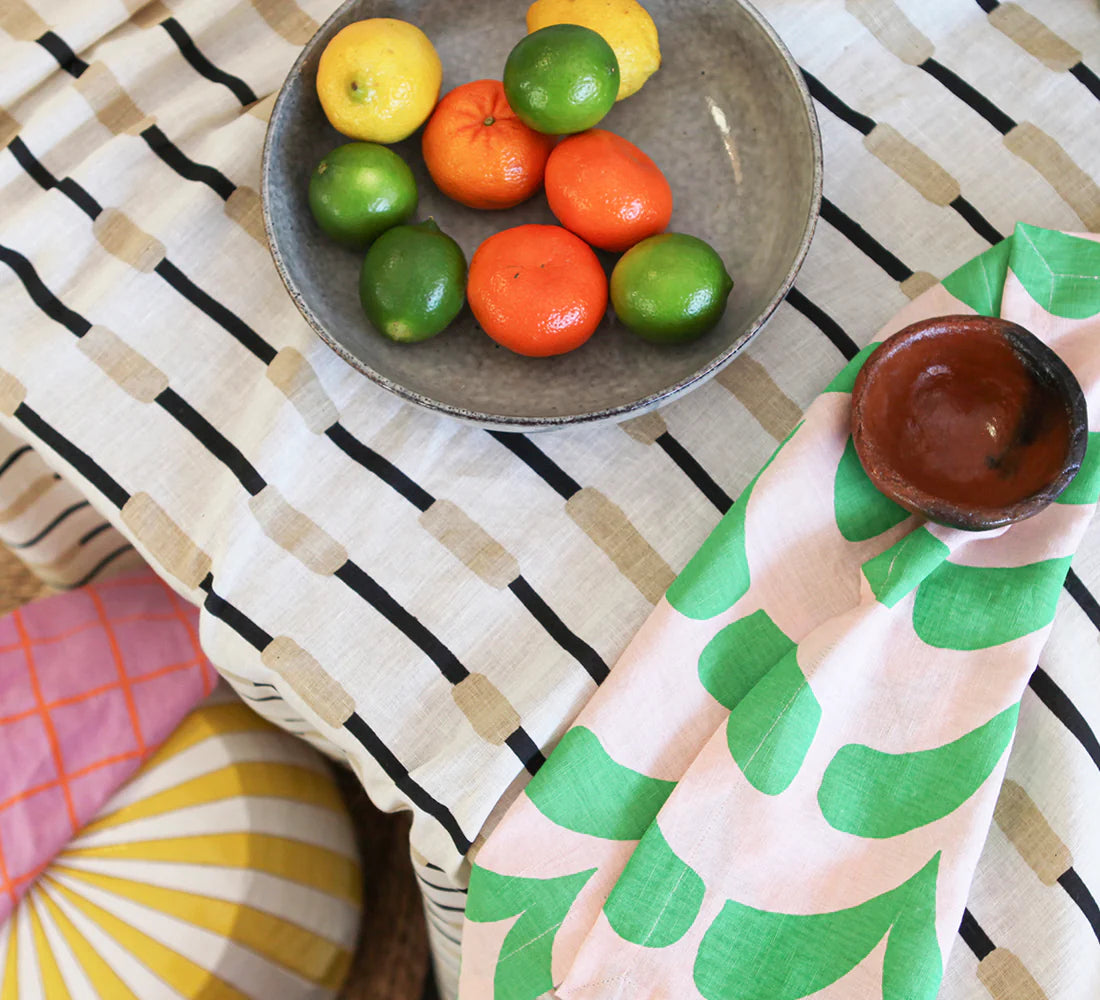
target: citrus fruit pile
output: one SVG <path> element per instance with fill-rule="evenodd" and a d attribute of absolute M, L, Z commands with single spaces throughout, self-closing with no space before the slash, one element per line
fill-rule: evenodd
<path fill-rule="evenodd" d="M 597 329 L 610 302 L 622 324 L 641 337 L 657 343 L 682 343 L 699 337 L 720 320 L 733 284 L 717 252 L 696 236 L 666 232 L 673 215 L 673 193 L 658 164 L 626 138 L 597 127 L 616 102 L 636 93 L 661 64 L 658 34 L 652 18 L 636 0 L 536 0 L 527 12 L 528 34 L 513 47 L 498 79 L 482 79 L 456 87 L 440 99 L 442 62 L 421 28 L 389 17 L 348 24 L 329 41 L 318 64 L 317 93 L 330 124 L 353 141 L 334 148 L 315 168 L 309 184 L 309 206 L 318 225 L 329 238 L 364 254 L 358 290 L 366 317 L 380 334 L 400 343 L 425 340 L 442 332 L 468 303 L 483 331 L 500 345 L 527 356 L 554 356 L 582 346 Z M 414 224 L 420 198 L 409 165 L 388 146 L 408 138 L 422 126 L 421 152 L 432 181 L 447 198 L 475 210 L 514 208 L 544 189 L 549 208 L 561 225 L 520 225 L 487 237 L 468 263 L 460 246 L 431 219 Z M 608 279 L 594 248 L 621 255 Z"/>

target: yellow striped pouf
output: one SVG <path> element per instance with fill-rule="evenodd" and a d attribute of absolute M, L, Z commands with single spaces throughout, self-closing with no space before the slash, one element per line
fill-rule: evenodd
<path fill-rule="evenodd" d="M 333 997 L 346 977 L 359 925 L 361 895 L 360 868 L 350 820 L 327 767 L 313 750 L 267 723 L 240 702 L 219 695 L 190 714 L 170 738 L 47 869 L 0 930 L 0 1000 L 177 1000 L 301 1000 Z"/>

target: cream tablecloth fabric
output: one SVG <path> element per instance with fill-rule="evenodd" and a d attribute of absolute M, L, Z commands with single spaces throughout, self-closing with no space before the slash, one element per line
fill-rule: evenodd
<path fill-rule="evenodd" d="M 845 360 L 911 298 L 1023 222 L 1071 231 L 1100 230 L 1100 16 L 1093 0 L 768 0 L 760 5 L 808 74 L 822 128 L 827 169 L 822 219 L 795 290 L 751 348 L 717 378 L 670 407 L 632 422 L 524 438 L 491 434 L 408 407 L 349 369 L 315 338 L 283 292 L 264 243 L 258 198 L 260 151 L 272 98 L 299 47 L 332 8 L 331 0 L 2 0 L 0 29 L 0 425 L 13 437 L 0 457 L 0 537 L 74 582 L 128 541 L 185 597 L 202 605 L 202 640 L 209 657 L 258 709 L 347 759 L 380 807 L 414 809 L 412 844 L 428 894 L 445 993 L 453 986 L 453 930 L 468 849 L 555 742 L 729 503 Z M 1100 994 L 1099 795 L 1100 528 L 1094 524 L 1074 565 L 1052 637 L 1024 700 L 1006 788 L 976 879 L 943 996 L 1076 998 Z"/>

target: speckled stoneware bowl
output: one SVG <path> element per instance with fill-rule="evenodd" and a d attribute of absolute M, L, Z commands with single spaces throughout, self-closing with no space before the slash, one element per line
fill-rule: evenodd
<path fill-rule="evenodd" d="M 552 359 L 526 359 L 498 346 L 479 329 L 467 306 L 444 334 L 420 344 L 395 344 L 376 333 L 361 312 L 356 287 L 362 255 L 333 245 L 317 228 L 307 206 L 310 172 L 326 153 L 347 140 L 328 124 L 315 93 L 316 66 L 326 44 L 346 23 L 377 16 L 402 18 L 420 26 L 436 46 L 444 66 L 443 93 L 475 78 L 500 78 L 508 52 L 525 33 L 526 0 L 346 0 L 323 25 L 294 64 L 273 108 L 263 155 L 263 206 L 271 252 L 284 283 L 310 325 L 349 364 L 404 398 L 443 413 L 499 429 L 532 430 L 636 415 L 686 392 L 725 366 L 761 327 L 789 289 L 807 249 L 817 216 L 821 186 L 820 140 L 811 101 L 797 67 L 771 28 L 750 5 L 729 0 L 644 0 L 659 30 L 663 65 L 636 95 L 616 104 L 600 126 L 619 133 L 644 149 L 668 176 L 675 198 L 671 230 L 703 237 L 720 253 L 736 283 L 721 323 L 695 343 L 671 348 L 648 344 L 625 329 L 610 310 L 594 336 L 579 350 Z M 419 132 L 395 147 L 416 175 L 420 196 L 419 218 L 431 217 L 462 246 L 468 261 L 482 240 L 500 230 L 525 223 L 555 223 L 542 193 L 515 209 L 485 212 L 466 208 L 439 194 L 423 165 Z M 609 274 L 617 258 L 600 253 Z"/>

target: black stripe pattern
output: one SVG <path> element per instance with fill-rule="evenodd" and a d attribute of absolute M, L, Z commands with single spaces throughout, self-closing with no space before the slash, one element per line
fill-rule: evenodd
<path fill-rule="evenodd" d="M 932 57 L 919 64 L 919 68 L 941 84 L 983 118 L 995 129 L 1003 135 L 1007 135 L 1015 127 L 1017 123 L 971 85 L 951 70 Z"/>
<path fill-rule="evenodd" d="M 468 895 L 468 890 L 461 887 L 445 886 L 439 885 L 426 879 L 416 871 L 416 875 L 419 881 L 429 888 L 436 891 L 464 895 Z"/>
<path fill-rule="evenodd" d="M 15 419 L 72 467 L 115 507 L 121 509 L 129 498 L 129 493 L 86 453 L 70 442 L 44 420 L 24 402 L 19 404 L 14 413 Z"/>
<path fill-rule="evenodd" d="M 245 490 L 254 497 L 266 486 L 264 479 L 245 457 L 241 451 L 234 445 L 189 403 L 181 398 L 172 388 L 166 388 L 153 400 L 185 428 L 231 471 Z"/>
<path fill-rule="evenodd" d="M 69 45 L 52 30 L 48 30 L 35 41 L 53 56 L 64 71 L 75 77 L 79 77 L 88 68 L 88 64 L 73 52 Z"/>
<path fill-rule="evenodd" d="M 572 632 L 521 574 L 508 584 L 508 588 L 559 645 L 582 665 L 596 684 L 601 684 L 608 676 L 609 668 L 600 655 L 588 643 Z"/>
<path fill-rule="evenodd" d="M 847 361 L 853 359 L 859 352 L 859 346 L 833 318 L 793 285 L 787 296 L 786 301 L 815 325 L 829 340 Z"/>
<path fill-rule="evenodd" d="M 376 581 L 358 565 L 350 560 L 336 570 L 335 575 L 396 627 L 434 663 L 444 677 L 453 684 L 457 684 L 469 677 L 469 671 L 455 656 L 422 622 L 403 607 Z"/>
<path fill-rule="evenodd" d="M 1037 667 L 1029 681 L 1029 686 L 1046 707 L 1079 742 L 1099 770 L 1100 768 L 1100 743 L 1083 716 L 1072 701 L 1042 667 Z"/>
<path fill-rule="evenodd" d="M 10 142 L 7 148 L 13 155 L 22 168 L 43 190 L 49 190 L 57 187 L 57 179 L 33 155 L 19 136 L 15 136 Z"/>
<path fill-rule="evenodd" d="M 674 437 L 666 431 L 657 437 L 655 442 L 688 477 L 705 497 L 724 515 L 734 503 L 731 497 L 725 492 L 687 449 Z"/>
<path fill-rule="evenodd" d="M 188 180 L 205 184 L 225 201 L 236 191 L 236 185 L 217 169 L 191 160 L 173 143 L 156 124 L 149 126 L 139 134 L 155 154 L 177 174 Z"/>
<path fill-rule="evenodd" d="M 259 100 L 248 84 L 243 80 L 215 66 L 200 50 L 176 17 L 169 17 L 160 24 L 171 38 L 186 61 L 201 75 L 211 81 L 227 87 L 244 107 Z"/>
<path fill-rule="evenodd" d="M 865 136 L 871 135 L 877 124 L 873 119 L 853 109 L 815 77 L 803 68 L 801 72 L 814 99 L 837 117 Z M 973 205 L 960 195 L 948 204 L 981 236 L 992 244 L 996 244 L 1004 238 L 981 214 Z"/>
<path fill-rule="evenodd" d="M 897 257 L 880 243 L 858 223 L 846 214 L 828 199 L 823 197 L 821 203 L 821 217 L 841 233 L 892 278 L 900 283 L 913 276 L 914 272 Z"/>
<path fill-rule="evenodd" d="M 379 764 L 395 784 L 413 804 L 437 820 L 447 832 L 459 853 L 466 854 L 472 845 L 472 841 L 465 834 L 449 810 L 426 792 L 421 786 L 412 779 L 407 770 L 369 726 L 358 714 L 353 714 L 344 725 Z"/>
<path fill-rule="evenodd" d="M 90 507 L 90 503 L 86 501 L 79 501 L 62 510 L 32 537 L 22 542 L 15 543 L 11 542 L 5 542 L 8 548 L 15 549 L 26 549 L 40 543 L 56 528 L 62 524 L 72 515 L 79 511 Z"/>
<path fill-rule="evenodd" d="M 974 917 L 969 909 L 965 907 L 958 933 L 979 961 L 985 958 L 993 951 L 995 946 L 992 941 Z"/>
<path fill-rule="evenodd" d="M 1080 61 L 1069 69 L 1069 73 L 1086 87 L 1094 97 L 1100 100 L 1100 77 L 1090 68 Z"/>
<path fill-rule="evenodd" d="M 996 228 L 991 225 L 971 203 L 960 195 L 948 203 L 971 227 L 975 232 L 992 245 L 999 243 L 1005 238 Z"/>
<path fill-rule="evenodd" d="M 806 82 L 811 96 L 819 103 L 833 114 L 865 136 L 869 135 L 877 124 L 873 119 L 853 109 L 834 93 L 825 86 L 820 80 L 803 68 L 801 72 Z"/>
<path fill-rule="evenodd" d="M 192 281 L 173 263 L 165 257 L 155 267 L 155 272 L 180 294 L 236 339 L 238 343 L 264 363 L 268 364 L 276 357 L 276 350 L 231 310 L 215 299 Z"/>
<path fill-rule="evenodd" d="M 1088 889 L 1077 871 L 1071 866 L 1058 878 L 1058 882 L 1077 906 L 1088 921 L 1099 943 L 1100 941 L 1100 909 L 1095 898 Z"/>
<path fill-rule="evenodd" d="M 393 489 L 421 512 L 426 511 L 435 502 L 434 497 L 381 455 L 361 442 L 350 433 L 338 422 L 325 431 L 326 436 L 347 455 Z"/>
<path fill-rule="evenodd" d="M 9 470 L 23 455 L 28 454 L 31 450 L 30 445 L 24 445 L 15 449 L 0 465 L 0 477 Z"/>
<path fill-rule="evenodd" d="M 509 450 L 564 499 L 567 500 L 582 490 L 580 485 L 554 462 L 525 435 L 512 432 L 489 431 L 491 436 Z"/>
<path fill-rule="evenodd" d="M 80 578 L 62 589 L 75 590 L 85 586 L 98 576 L 105 569 L 124 555 L 133 551 L 133 547 L 127 543 L 119 546 L 104 556 Z"/>
<path fill-rule="evenodd" d="M 1074 570 L 1070 567 L 1065 582 L 1065 588 L 1070 595 L 1096 628 L 1100 631 L 1100 605 Z"/>
<path fill-rule="evenodd" d="M 43 283 L 28 260 L 13 249 L 0 245 L 0 261 L 8 266 L 21 281 L 29 296 L 36 305 L 53 320 L 64 326 L 77 337 L 81 337 L 91 329 L 91 324 L 81 316 L 65 306 Z"/>

